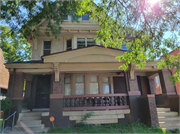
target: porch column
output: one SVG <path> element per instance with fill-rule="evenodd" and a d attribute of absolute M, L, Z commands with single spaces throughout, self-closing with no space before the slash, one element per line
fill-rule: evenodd
<path fill-rule="evenodd" d="M 157 112 L 155 99 L 155 95 L 145 95 L 140 97 L 139 98 L 139 108 L 140 118 L 143 123 L 149 126 L 153 126 L 154 127 L 159 126 L 158 117 Z"/>
<path fill-rule="evenodd" d="M 156 87 L 154 77 L 148 77 L 149 81 L 150 90 L 151 94 L 156 94 Z"/>
<path fill-rule="evenodd" d="M 127 116 L 128 119 L 126 120 L 130 120 L 126 122 L 128 123 L 129 122 L 133 122 L 137 121 L 137 120 L 139 117 L 138 99 L 138 98 L 141 94 L 139 90 L 138 85 L 136 74 L 134 72 L 134 79 L 130 79 L 130 72 L 128 71 L 127 70 L 124 74 L 126 81 L 126 86 L 129 98 L 130 113 L 129 116 Z"/>
<path fill-rule="evenodd" d="M 56 75 L 52 74 L 52 94 L 50 94 L 50 112 L 49 117 L 53 116 L 55 118 L 54 125 L 56 127 L 60 127 L 58 126 L 65 127 L 66 127 L 70 125 L 72 123 L 69 121 L 69 117 L 65 116 L 63 116 L 63 104 L 64 88 L 64 72 L 60 72 L 59 77 L 59 81 L 55 81 L 55 76 Z M 52 127 L 52 123 L 50 121 L 46 123 L 48 125 L 46 126 Z"/>
<path fill-rule="evenodd" d="M 13 88 L 14 88 L 12 92 L 12 100 L 13 104 L 17 106 L 17 111 L 20 112 L 21 112 L 22 108 L 23 95 L 24 81 L 24 73 L 22 72 L 17 72 L 15 75 L 14 81 L 14 85 Z"/>
<path fill-rule="evenodd" d="M 31 75 L 27 74 L 25 77 L 26 80 L 25 93 L 24 99 L 27 101 L 27 109 L 31 109 L 31 105 L 30 107 L 31 103 L 30 105 L 31 101 L 31 96 L 32 88 L 33 76 L 34 75 Z"/>
<path fill-rule="evenodd" d="M 174 84 L 170 81 L 169 76 L 172 75 L 170 71 L 171 70 L 166 69 L 162 69 L 159 73 L 159 76 L 162 90 L 163 96 L 162 94 L 163 98 L 164 106 L 167 107 L 169 107 L 169 97 L 177 94 L 176 93 L 176 92 Z"/>

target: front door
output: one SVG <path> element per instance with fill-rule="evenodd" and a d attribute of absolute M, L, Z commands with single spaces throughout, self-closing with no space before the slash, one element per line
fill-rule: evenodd
<path fill-rule="evenodd" d="M 49 104 L 50 92 L 50 77 L 48 76 L 39 76 L 37 79 L 36 98 L 36 106 L 34 107 L 39 108 L 49 108 Z"/>

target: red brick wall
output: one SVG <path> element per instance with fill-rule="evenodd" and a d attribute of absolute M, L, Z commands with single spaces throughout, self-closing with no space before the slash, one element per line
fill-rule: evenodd
<path fill-rule="evenodd" d="M 179 96 L 180 94 L 180 81 L 179 83 L 177 82 L 176 81 L 176 87 L 175 85 L 176 89 L 176 90 L 178 94 Z M 180 54 L 180 48 L 177 50 L 175 50 L 169 53 L 171 55 L 175 55 L 176 57 L 179 52 Z M 177 70 L 174 68 L 173 71 L 173 73 Z"/>

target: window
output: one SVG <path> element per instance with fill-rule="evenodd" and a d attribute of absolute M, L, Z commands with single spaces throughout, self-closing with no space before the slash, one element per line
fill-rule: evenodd
<path fill-rule="evenodd" d="M 96 44 L 93 38 L 87 38 L 87 46 L 95 45 Z"/>
<path fill-rule="evenodd" d="M 72 50 L 72 41 L 71 40 L 67 40 L 67 46 L 66 44 L 67 51 Z"/>
<path fill-rule="evenodd" d="M 65 93 L 63 94 L 67 95 L 71 95 L 71 77 L 65 77 Z"/>
<path fill-rule="evenodd" d="M 81 48 L 85 47 L 85 38 L 77 38 L 77 48 Z"/>
<path fill-rule="evenodd" d="M 76 95 L 83 94 L 84 94 L 84 76 L 76 76 Z"/>
<path fill-rule="evenodd" d="M 72 12 L 71 21 L 74 20 L 78 19 L 77 18 L 77 17 L 74 12 L 73 10 Z"/>
<path fill-rule="evenodd" d="M 63 17 L 64 20 L 68 20 L 68 15 L 66 15 L 64 16 Z"/>
<path fill-rule="evenodd" d="M 51 41 L 44 41 L 44 50 L 43 54 L 45 55 L 49 55 L 51 52 Z"/>
<path fill-rule="evenodd" d="M 110 93 L 110 89 L 109 86 L 110 88 L 109 78 L 110 77 L 103 77 L 103 94 L 109 94 Z"/>
<path fill-rule="evenodd" d="M 77 48 L 82 48 L 87 46 L 96 45 L 96 44 L 93 38 L 77 38 Z"/>
<path fill-rule="evenodd" d="M 89 20 L 89 14 L 87 13 L 84 14 L 86 15 L 82 15 L 82 20 Z"/>
<path fill-rule="evenodd" d="M 98 84 L 98 76 L 90 76 L 90 94 L 98 94 L 99 93 Z"/>
<path fill-rule="evenodd" d="M 156 80 L 157 88 L 159 85 L 159 80 L 157 75 Z"/>

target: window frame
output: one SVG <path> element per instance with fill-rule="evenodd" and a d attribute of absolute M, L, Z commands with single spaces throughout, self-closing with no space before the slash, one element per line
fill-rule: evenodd
<path fill-rule="evenodd" d="M 104 95 L 105 93 L 104 94 L 103 84 L 108 84 L 109 86 L 109 93 L 110 95 L 112 91 L 111 90 L 111 76 L 107 75 L 103 75 L 102 78 L 102 91 Z M 103 77 L 108 77 L 108 83 L 107 83 L 103 81 Z"/>
<path fill-rule="evenodd" d="M 88 46 L 87 41 L 87 39 L 93 39 L 94 41 L 94 37 L 88 37 L 78 36 L 76 39 L 77 49 L 78 47 L 78 40 L 77 42 L 78 38 L 80 39 L 84 38 L 82 39 L 85 39 L 85 47 L 87 47 L 94 46 L 92 45 Z M 98 45 L 97 44 L 96 41 L 94 45 Z M 84 48 L 83 46 L 82 48 Z"/>
<path fill-rule="evenodd" d="M 71 75 L 67 75 L 69 76 L 65 76 L 64 79 L 64 96 L 68 96 L 69 95 L 65 95 L 65 86 L 66 84 L 70 84 L 70 95 L 72 95 L 72 82 Z M 70 83 L 65 83 L 65 78 L 69 78 L 68 77 L 70 78 Z"/>
<path fill-rule="evenodd" d="M 52 46 L 52 41 L 50 40 L 43 40 L 43 56 L 44 54 L 44 50 L 50 50 L 50 54 L 51 54 Z M 50 49 L 46 49 L 44 48 L 45 46 L 45 42 L 50 42 Z M 49 54 L 48 53 L 48 55 L 49 55 Z"/>
<path fill-rule="evenodd" d="M 87 76 L 89 76 L 89 92 L 91 95 L 90 90 L 91 92 L 90 88 L 90 84 L 93 83 L 97 83 L 98 85 L 98 93 L 96 94 L 100 94 L 99 81 L 99 77 L 100 76 L 91 74 Z M 92 76 L 97 76 L 97 82 L 91 82 L 90 76 L 91 77 Z"/>
<path fill-rule="evenodd" d="M 83 15 L 81 16 L 81 20 L 84 21 L 90 21 L 90 19 L 89 14 L 90 13 L 85 13 L 84 15 L 88 14 L 88 17 L 89 19 L 87 20 L 83 20 Z"/>
<path fill-rule="evenodd" d="M 75 75 L 75 95 L 82 95 L 84 94 L 76 94 L 76 83 L 83 83 L 84 85 L 84 93 L 85 95 L 85 74 L 81 75 Z M 83 76 L 84 78 L 84 82 L 76 82 L 76 77 L 78 76 Z"/>

